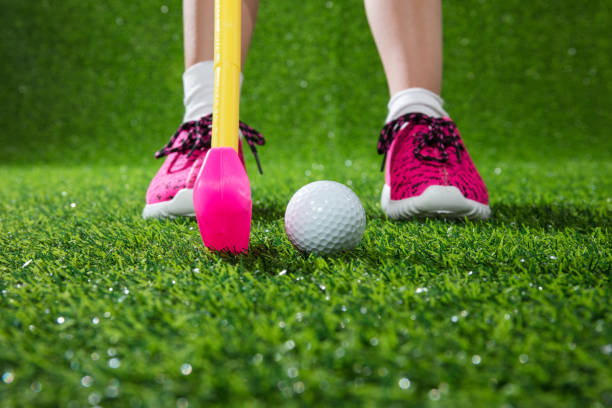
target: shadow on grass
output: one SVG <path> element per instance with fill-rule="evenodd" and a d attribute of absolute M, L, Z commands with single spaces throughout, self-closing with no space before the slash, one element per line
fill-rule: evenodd
<path fill-rule="evenodd" d="M 492 206 L 490 220 L 474 220 L 468 221 L 485 226 L 502 227 L 506 226 L 515 227 L 520 226 L 533 228 L 554 229 L 574 228 L 580 230 L 592 229 L 597 227 L 606 228 L 612 227 L 612 213 L 603 207 L 588 207 L 562 206 L 547 204 L 505 204 L 501 203 Z M 368 220 L 385 222 L 385 221 L 403 224 L 409 223 L 424 224 L 435 221 L 458 224 L 463 224 L 467 221 L 461 218 L 429 217 L 414 217 L 406 220 L 398 221 L 389 220 L 382 211 L 368 212 Z"/>
<path fill-rule="evenodd" d="M 612 212 L 604 207 L 591 207 L 563 206 L 548 204 L 512 204 L 499 203 L 491 206 L 491 218 L 486 221 L 473 220 L 469 222 L 485 226 L 502 227 L 506 226 L 513 227 L 524 227 L 548 229 L 557 229 L 572 228 L 580 230 L 589 230 L 597 227 L 606 228 L 612 228 Z M 416 217 L 401 221 L 389 220 L 381 210 L 369 210 L 367 214 L 368 223 L 375 221 L 405 224 L 410 223 L 423 224 L 435 221 L 458 224 L 464 224 L 466 219 Z M 284 207 L 273 203 L 257 204 L 253 209 L 253 220 L 270 223 L 284 219 Z M 182 225 L 192 226 L 197 223 L 195 217 L 181 218 L 168 221 Z M 262 249 L 262 255 L 266 251 Z"/>
<path fill-rule="evenodd" d="M 598 208 L 591 207 L 562 206 L 547 204 L 535 204 L 531 205 L 523 204 L 502 204 L 495 204 L 492 208 L 491 222 L 493 226 L 497 226 L 512 225 L 546 229 L 557 229 L 572 228 L 581 230 L 592 229 L 597 227 L 608 228 L 612 226 L 612 220 L 611 213 L 603 207 Z"/>
<path fill-rule="evenodd" d="M 284 206 L 280 205 L 276 203 L 258 203 L 253 205 L 252 214 L 252 219 L 265 222 L 272 222 L 284 218 L 285 210 Z"/>
<path fill-rule="evenodd" d="M 597 227 L 609 229 L 612 225 L 612 218 L 608 209 L 604 206 L 598 207 L 561 206 L 552 204 L 507 204 L 501 203 L 492 205 L 492 213 L 490 221 L 467 221 L 463 219 L 445 219 L 417 218 L 396 222 L 388 219 L 381 210 L 370 209 L 367 215 L 369 224 L 382 233 L 385 229 L 383 224 L 412 225 L 439 225 L 444 232 L 449 224 L 469 226 L 475 226 L 485 234 L 494 229 L 509 230 L 518 230 L 526 228 L 548 232 L 570 228 L 580 232 L 590 231 Z M 291 272 L 309 273 L 316 269 L 315 260 L 317 256 L 300 253 L 290 246 L 286 236 L 274 233 L 268 236 L 252 237 L 248 254 L 244 255 L 219 254 L 226 262 L 236 265 L 241 265 L 247 270 L 257 270 L 265 272 L 262 276 L 273 276 L 283 269 L 291 269 Z M 380 269 L 380 248 L 372 250 L 363 247 L 355 251 L 324 257 L 331 265 L 338 261 L 348 263 L 357 258 L 373 269 Z M 275 223 L 284 218 L 284 207 L 273 203 L 253 206 L 253 219 L 259 222 Z M 404 251 L 392 252 L 384 254 L 385 258 L 403 259 L 415 264 L 434 266 L 441 268 L 445 265 L 442 259 L 438 262 L 431 259 L 431 255 L 415 253 L 408 256 Z M 195 225 L 195 219 L 181 219 L 171 221 L 185 228 Z M 524 231 L 525 234 L 537 233 L 537 231 Z M 495 261 L 488 266 L 495 267 Z"/>
<path fill-rule="evenodd" d="M 275 276 L 282 270 L 290 270 L 291 273 L 300 272 L 298 273 L 310 272 L 315 269 L 315 264 L 310 260 L 308 255 L 297 252 L 289 253 L 283 245 L 268 245 L 260 243 L 251 243 L 247 254 L 236 255 L 227 253 L 217 253 L 224 261 L 236 266 L 241 266 L 246 271 L 254 271 L 262 274 L 259 276 L 266 276 L 270 277 Z"/>

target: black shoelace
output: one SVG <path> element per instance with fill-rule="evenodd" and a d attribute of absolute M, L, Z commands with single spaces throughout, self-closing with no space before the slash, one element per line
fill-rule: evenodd
<path fill-rule="evenodd" d="M 416 158 L 425 161 L 444 163 L 448 162 L 448 148 L 454 147 L 457 156 L 457 160 L 461 161 L 461 152 L 465 149 L 461 141 L 454 122 L 445 120 L 441 118 L 434 118 L 424 114 L 418 113 L 409 113 L 387 123 L 383 128 L 380 135 L 377 148 L 378 153 L 383 155 L 381 170 L 382 172 L 384 169 L 387 153 L 395 137 L 405 125 L 410 126 L 414 126 L 423 125 L 428 127 L 427 131 L 419 131 L 414 136 L 417 141 L 417 145 L 413 151 Z M 427 147 L 436 148 L 440 153 L 440 157 L 427 156 L 421 153 Z"/>
<path fill-rule="evenodd" d="M 190 157 L 194 151 L 207 149 L 211 148 L 212 126 L 212 113 L 195 121 L 191 121 L 183 123 L 164 147 L 155 153 L 155 158 L 160 158 L 168 155 L 172 153 L 187 153 L 187 157 Z M 255 145 L 261 145 L 265 144 L 265 140 L 259 132 L 242 122 L 239 122 L 239 127 L 255 158 L 259 172 L 263 174 Z M 172 147 L 176 140 L 183 131 L 187 131 L 187 135 L 179 145 Z"/>

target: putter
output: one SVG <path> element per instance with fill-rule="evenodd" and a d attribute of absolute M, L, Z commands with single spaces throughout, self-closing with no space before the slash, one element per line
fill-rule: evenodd
<path fill-rule="evenodd" d="M 241 59 L 241 0 L 215 0 L 214 57 L 214 93 L 211 149 L 207 153 L 194 187 L 194 206 L 199 229 L 205 246 L 211 250 L 235 253 L 244 253 L 248 251 L 249 238 L 251 225 L 252 204 L 250 183 L 244 167 L 238 156 L 239 124 L 239 110 Z"/>

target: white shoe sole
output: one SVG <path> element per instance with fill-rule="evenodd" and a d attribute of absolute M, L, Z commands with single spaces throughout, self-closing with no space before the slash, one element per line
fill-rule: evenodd
<path fill-rule="evenodd" d="M 171 200 L 152 204 L 145 205 L 142 215 L 143 219 L 154 218 L 173 218 L 182 216 L 195 217 L 195 212 L 193 204 L 193 189 L 180 189 L 177 193 Z"/>
<path fill-rule="evenodd" d="M 431 216 L 438 217 L 480 219 L 488 219 L 490 215 L 490 210 L 489 206 L 470 199 L 465 198 L 458 188 L 453 186 L 440 186 L 436 185 L 428 187 L 421 195 L 400 200 L 390 200 L 390 187 L 385 184 L 382 191 L 381 198 L 381 205 L 387 216 L 392 219 L 404 219 L 419 216 Z"/>

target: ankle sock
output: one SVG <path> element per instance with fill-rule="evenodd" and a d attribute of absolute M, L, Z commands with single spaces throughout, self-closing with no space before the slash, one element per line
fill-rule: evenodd
<path fill-rule="evenodd" d="M 185 112 L 183 122 L 195 121 L 213 112 L 214 84 L 214 62 L 210 60 L 197 63 L 188 68 L 183 74 L 184 100 Z M 242 72 L 240 75 L 240 86 L 242 86 L 243 78 Z"/>
<path fill-rule="evenodd" d="M 441 97 L 433 92 L 423 88 L 410 88 L 394 93 L 388 104 L 389 111 L 385 123 L 386 123 L 406 114 L 416 112 L 425 114 L 434 117 L 447 117 L 448 115 L 443 108 L 443 101 Z"/>

